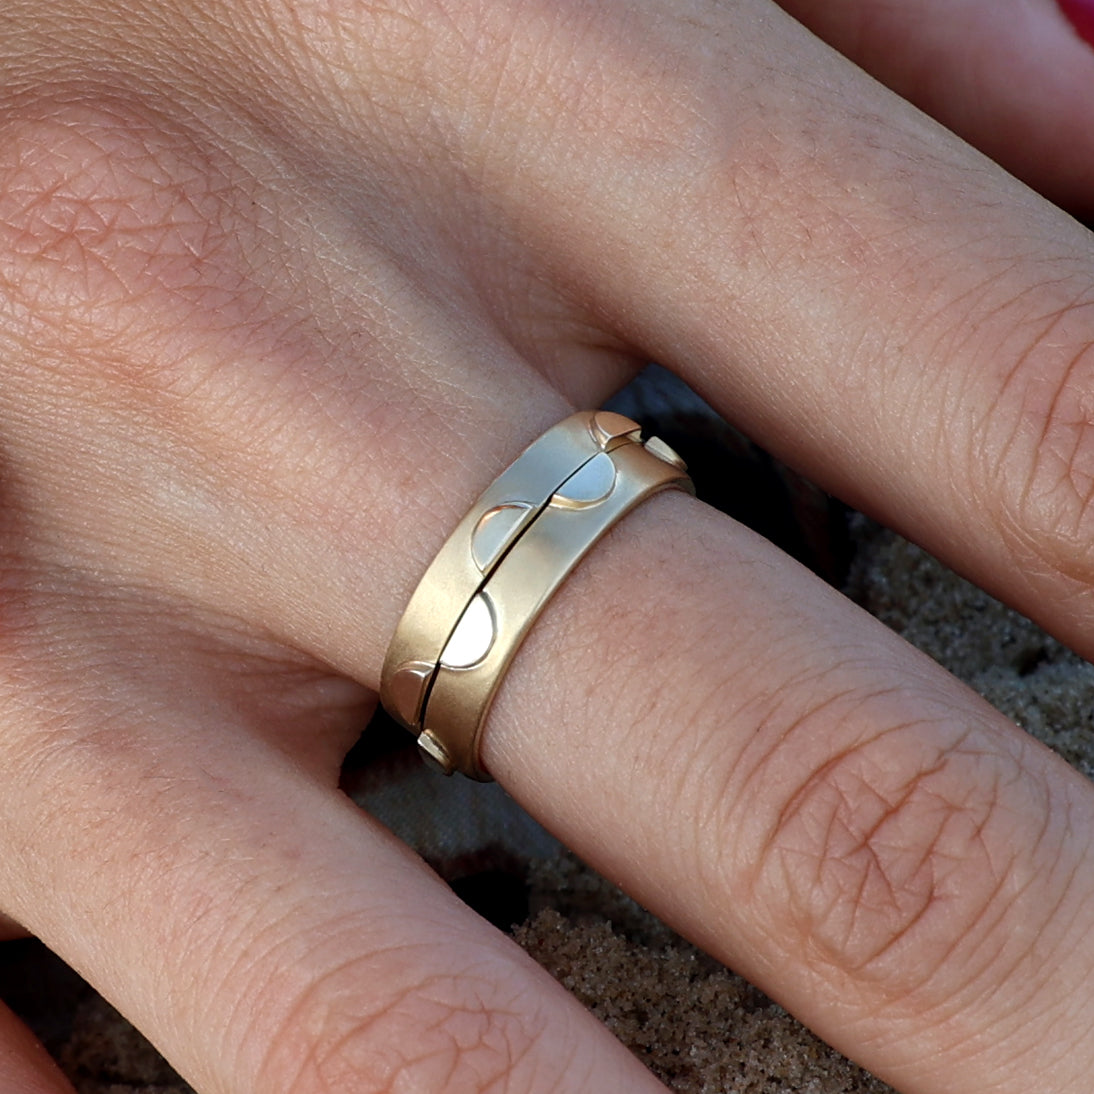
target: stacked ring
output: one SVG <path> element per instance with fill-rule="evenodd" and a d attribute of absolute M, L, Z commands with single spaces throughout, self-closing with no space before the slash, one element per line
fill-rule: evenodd
<path fill-rule="evenodd" d="M 489 708 L 512 659 L 548 600 L 589 550 L 616 521 L 648 497 L 669 487 L 693 491 L 683 460 L 657 437 L 643 441 L 638 423 L 613 412 L 599 411 L 574 414 L 540 436 L 486 489 L 437 554 L 413 594 L 389 646 L 381 677 L 381 701 L 390 714 L 417 737 L 421 750 L 447 774 L 458 771 L 480 781 L 490 779 L 480 760 L 480 737 Z"/>

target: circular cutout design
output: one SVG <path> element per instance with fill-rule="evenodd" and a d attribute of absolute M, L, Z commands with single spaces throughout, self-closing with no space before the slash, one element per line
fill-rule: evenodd
<path fill-rule="evenodd" d="M 551 499 L 551 507 L 579 509 L 599 504 L 608 498 L 615 486 L 617 471 L 611 456 L 606 453 L 600 453 L 587 462 L 565 481 Z"/>
<path fill-rule="evenodd" d="M 471 668 L 482 661 L 493 646 L 496 636 L 496 625 L 493 611 L 486 593 L 481 591 L 469 603 L 456 626 L 442 653 L 440 662 L 443 667 L 453 669 Z"/>
<path fill-rule="evenodd" d="M 472 533 L 471 544 L 472 557 L 480 572 L 485 574 L 513 542 L 527 513 L 533 508 L 527 502 L 511 502 L 491 509 L 482 516 Z"/>

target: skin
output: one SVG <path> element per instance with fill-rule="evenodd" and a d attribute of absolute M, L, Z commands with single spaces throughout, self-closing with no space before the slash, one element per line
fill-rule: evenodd
<path fill-rule="evenodd" d="M 595 406 L 652 357 L 676 369 L 730 418 L 827 487 L 917 539 L 1087 655 L 1094 653 L 1091 391 L 1094 249 L 1080 225 L 855 67 L 765 0 L 596 3 L 274 0 L 164 4 L 8 0 L 0 13 L 0 901 L 9 922 L 44 939 L 142 1027 L 202 1094 L 663 1091 L 663 1087 L 514 946 L 473 915 L 404 847 L 336 791 L 338 765 L 372 709 L 386 643 L 419 575 L 480 490 L 535 436 L 576 407 Z M 1094 789 L 959 684 L 754 535 L 691 498 L 661 495 L 616 526 L 551 602 L 515 662 L 488 723 L 483 755 L 498 780 L 586 859 L 906 1094 L 946 1094 L 1086 1091 L 1094 1054 Z M 1031 3 L 1065 90 L 1030 116 L 1072 118 L 1032 165 L 997 78 L 986 81 L 963 131 L 1061 200 L 1088 194 L 1083 91 L 1092 58 L 1050 5 Z M 68 1088 L 6 1012 L 0 1024 L 0 1092 L 58 1094 Z M 893 4 L 840 4 L 818 29 L 868 64 L 896 18 Z M 928 105 L 962 80 L 956 47 L 937 53 L 938 21 L 902 55 Z"/>
<path fill-rule="evenodd" d="M 1094 145 L 1089 138 L 1089 90 L 1094 79 L 1094 51 L 1080 43 L 1061 7 L 1090 20 L 1088 0 L 1025 0 L 1003 4 L 985 0 L 784 0 L 782 7 L 884 83 L 976 145 L 1054 201 L 1089 218 L 1094 212 Z"/>

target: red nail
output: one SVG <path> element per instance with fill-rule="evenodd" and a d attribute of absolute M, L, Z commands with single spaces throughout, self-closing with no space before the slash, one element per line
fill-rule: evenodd
<path fill-rule="evenodd" d="M 1094 0 L 1058 0 L 1059 5 L 1079 35 L 1094 47 Z"/>

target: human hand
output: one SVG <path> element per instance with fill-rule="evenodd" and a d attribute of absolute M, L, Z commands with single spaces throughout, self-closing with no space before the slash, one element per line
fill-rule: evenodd
<path fill-rule="evenodd" d="M 1089 545 L 1092 246 L 1083 229 L 827 50 L 767 2 L 614 5 L 279 3 L 153 5 L 16 1 L 0 13 L 0 316 L 0 584 L 0 908 L 71 962 L 144 1029 L 201 1092 L 662 1090 L 534 964 L 462 906 L 413 856 L 335 790 L 341 759 L 373 707 L 386 645 L 420 574 L 478 493 L 530 440 L 576 407 L 596 406 L 650 356 L 675 368 L 740 426 L 837 493 L 906 531 L 1089 655 L 1094 652 Z M 1078 776 L 928 662 L 749 532 L 683 496 L 659 496 L 617 526 L 550 603 L 507 677 L 483 740 L 486 767 L 550 829 L 688 936 L 759 983 L 833 1043 L 909 1094 L 1024 1089 L 1031 1072 L 1054 1094 L 1085 1090 L 1090 1061 L 1094 791 Z M 54 1094 L 64 1088 L 5 1017 L 10 1089 Z M 1069 64 L 1093 71 L 1083 44 L 1067 38 Z"/>

